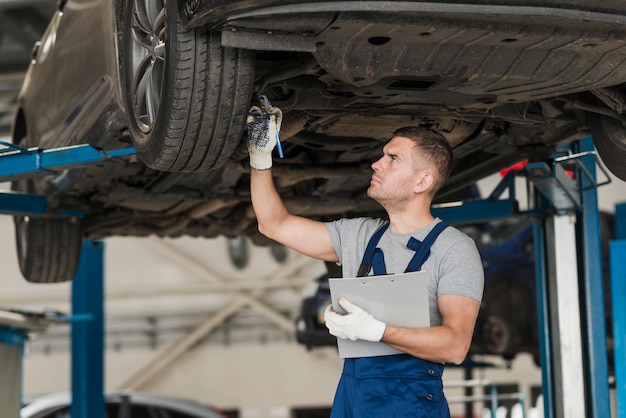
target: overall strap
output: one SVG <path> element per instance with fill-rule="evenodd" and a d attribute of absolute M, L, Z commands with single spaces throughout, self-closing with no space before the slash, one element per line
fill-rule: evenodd
<path fill-rule="evenodd" d="M 374 255 L 376 251 L 376 247 L 382 236 L 389 226 L 389 222 L 386 222 L 376 231 L 369 241 L 364 255 L 360 266 L 358 270 L 357 277 L 363 277 L 368 275 L 372 267 L 372 264 L 374 259 Z M 381 257 L 383 253 L 379 250 L 380 255 Z M 377 255 L 376 260 L 380 259 Z M 384 269 L 384 263 L 383 266 Z"/>
<path fill-rule="evenodd" d="M 407 244 L 407 247 L 415 251 L 416 251 L 405 272 L 412 272 L 420 270 L 423 264 L 430 255 L 430 248 L 440 234 L 448 225 L 443 222 L 439 222 L 432 229 L 422 242 L 412 237 Z"/>

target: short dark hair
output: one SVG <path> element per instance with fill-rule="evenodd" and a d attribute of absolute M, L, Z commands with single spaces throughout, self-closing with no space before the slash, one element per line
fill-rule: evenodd
<path fill-rule="evenodd" d="M 393 134 L 393 137 L 400 136 L 413 140 L 419 157 L 434 165 L 438 171 L 438 178 L 435 179 L 433 190 L 433 196 L 443 185 L 448 178 L 450 174 L 452 166 L 453 152 L 452 147 L 447 139 L 441 134 L 428 128 L 421 126 L 408 126 L 397 129 Z"/>

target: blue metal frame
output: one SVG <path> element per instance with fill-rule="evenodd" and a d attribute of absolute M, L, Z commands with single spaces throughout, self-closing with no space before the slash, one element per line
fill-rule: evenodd
<path fill-rule="evenodd" d="M 615 381 L 615 388 L 617 412 L 617 418 L 626 418 L 626 342 L 625 338 L 626 334 L 626 305 L 624 302 L 626 299 L 626 239 L 620 239 L 610 243 L 611 263 L 611 287 L 613 319 L 614 357 Z"/>
<path fill-rule="evenodd" d="M 541 330 L 539 333 L 540 357 L 542 377 L 542 392 L 544 400 L 544 417 L 550 417 L 554 408 L 554 383 L 552 365 L 550 359 L 552 358 L 551 333 L 551 328 L 548 309 L 549 303 L 548 287 L 546 267 L 546 250 L 545 229 L 542 220 L 533 220 L 534 243 L 537 309 L 538 311 L 538 322 L 543 327 L 537 327 Z"/>
<path fill-rule="evenodd" d="M 2 159 L 2 165 L 0 165 L 0 182 L 10 181 L 20 179 L 31 178 L 35 175 L 52 174 L 56 171 L 78 167 L 116 158 L 125 158 L 135 154 L 135 149 L 131 147 L 107 151 L 99 150 L 88 144 L 65 147 L 47 150 L 39 148 L 28 149 L 0 140 L 0 155 Z"/>
<path fill-rule="evenodd" d="M 20 330 L 12 328 L 0 326 L 0 343 L 11 345 L 15 345 L 23 347 L 27 339 L 27 335 L 25 331 Z"/>
<path fill-rule="evenodd" d="M 113 159 L 125 159 L 135 154 L 135 148 L 126 148 L 107 151 L 99 150 L 87 144 L 48 150 L 36 148 L 26 149 L 10 143 L 0 141 L 0 157 L 2 157 L 2 164 L 0 164 L 0 182 L 20 180 L 48 174 L 54 174 L 61 170 L 75 168 Z M 49 210 L 45 196 L 11 192 L 9 191 L 0 191 L 0 214 L 37 216 L 48 214 Z M 82 211 L 76 211 L 57 209 L 54 214 L 65 216 L 83 216 Z"/>
<path fill-rule="evenodd" d="M 611 266 L 611 289 L 613 324 L 614 354 L 615 386 L 617 418 L 626 418 L 626 305 L 624 302 L 626 299 L 626 202 L 615 206 L 615 216 L 616 240 L 611 242 L 610 246 Z"/>
<path fill-rule="evenodd" d="M 537 205 L 542 207 L 549 206 L 557 213 L 574 212 L 579 213 L 579 252 L 585 256 L 579 258 L 584 312 L 581 310 L 581 320 L 584 327 L 583 364 L 575 367 L 584 367 L 588 383 L 586 387 L 587 409 L 583 414 L 590 418 L 602 418 L 610 416 L 610 399 L 608 383 L 608 363 L 604 306 L 604 296 L 602 274 L 602 259 L 599 229 L 599 214 L 596 187 L 610 182 L 608 175 L 597 163 L 591 137 L 587 137 L 570 144 L 571 150 L 562 157 L 555 158 L 552 164 L 544 163 L 534 163 L 527 166 L 530 181 L 534 183 L 541 196 L 537 196 Z M 554 414 L 556 391 L 552 366 L 551 327 L 549 313 L 548 279 L 546 262 L 545 233 L 543 222 L 535 221 L 534 227 L 537 291 L 538 320 L 543 326 L 540 335 L 540 345 L 544 402 L 544 415 L 548 417 Z M 560 164 L 574 159 L 576 183 L 567 176 Z M 597 166 L 608 179 L 598 184 L 595 175 Z"/>
<path fill-rule="evenodd" d="M 527 170 L 529 177 L 535 186 L 552 204 L 558 211 L 577 211 L 581 208 L 580 197 L 576 185 L 569 177 L 561 165 L 550 164 L 542 161 L 538 162 L 528 163 Z"/>
<path fill-rule="evenodd" d="M 435 205 L 431 209 L 432 214 L 449 223 L 457 224 L 483 222 L 516 216 L 528 216 L 533 214 L 533 211 L 520 212 L 518 203 L 515 197 L 515 177 L 522 175 L 525 173 L 522 169 L 517 171 L 509 171 L 496 186 L 488 198 L 464 201 L 457 204 L 446 204 L 442 206 Z M 508 199 L 500 199 L 504 191 L 508 191 Z"/>
<path fill-rule="evenodd" d="M 583 356 L 586 360 L 588 380 L 589 417 L 603 418 L 610 416 L 610 399 L 608 381 L 608 372 L 607 335 L 605 322 L 603 270 L 600 232 L 598 227 L 600 223 L 598 205 L 597 190 L 594 186 L 596 161 L 593 155 L 586 153 L 594 151 L 594 146 L 591 137 L 587 137 L 572 145 L 579 148 L 578 152 L 588 155 L 582 158 L 582 167 L 578 170 L 579 188 L 581 192 L 581 198 L 582 210 L 579 217 L 579 224 L 582 234 L 581 251 L 585 255 L 582 261 L 582 273 L 584 306 L 584 313 L 583 317 L 586 331 L 586 344 L 583 348 Z"/>
<path fill-rule="evenodd" d="M 479 200 L 462 202 L 459 206 L 434 208 L 432 210 L 433 215 L 439 217 L 446 222 L 458 224 L 465 223 L 486 221 L 514 216 L 518 215 L 517 202 L 512 200 L 494 200 L 483 199 Z"/>
<path fill-rule="evenodd" d="M 99 241 L 92 241 L 84 240 L 82 247 L 81 259 L 77 273 L 72 282 L 72 316 L 77 317 L 89 317 L 89 321 L 72 321 L 72 395 L 71 418 L 105 418 L 104 381 L 104 281 L 104 243 Z"/>

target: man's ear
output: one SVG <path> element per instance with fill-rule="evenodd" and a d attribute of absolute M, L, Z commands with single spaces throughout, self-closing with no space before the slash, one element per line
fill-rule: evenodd
<path fill-rule="evenodd" d="M 423 171 L 418 175 L 414 190 L 417 193 L 421 193 L 426 192 L 432 188 L 434 183 L 434 179 L 433 174 L 427 171 Z"/>

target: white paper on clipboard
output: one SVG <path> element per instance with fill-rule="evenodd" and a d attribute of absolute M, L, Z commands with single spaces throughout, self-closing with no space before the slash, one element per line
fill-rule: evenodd
<path fill-rule="evenodd" d="M 430 327 L 430 317 L 428 291 L 429 277 L 427 271 L 419 271 L 409 273 L 351 278 L 329 279 L 329 283 L 333 308 L 336 312 L 344 313 L 337 301 L 342 296 L 371 314 L 380 321 L 397 326 L 416 328 Z M 339 354 L 341 358 L 367 357 L 399 354 L 402 352 L 383 343 L 360 340 L 353 341 L 347 339 L 337 338 Z"/>

